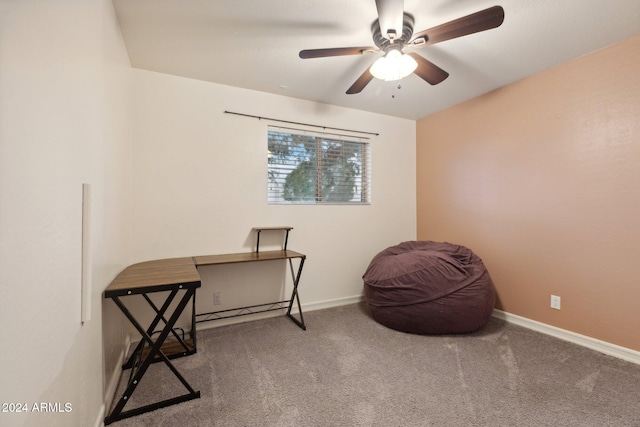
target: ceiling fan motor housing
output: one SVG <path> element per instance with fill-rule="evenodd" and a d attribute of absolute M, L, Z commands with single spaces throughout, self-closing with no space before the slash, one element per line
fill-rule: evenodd
<path fill-rule="evenodd" d="M 403 27 L 401 36 L 397 37 L 393 40 L 389 40 L 382 35 L 378 19 L 374 21 L 371 28 L 374 44 L 383 51 L 386 52 L 390 49 L 400 49 L 409 42 L 413 33 L 414 24 L 414 20 L 413 16 L 407 13 L 403 13 Z"/>

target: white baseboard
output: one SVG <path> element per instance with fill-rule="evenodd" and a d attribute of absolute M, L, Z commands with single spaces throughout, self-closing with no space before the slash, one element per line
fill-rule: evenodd
<path fill-rule="evenodd" d="M 627 361 L 638 364 L 640 364 L 640 352 L 589 337 L 556 327 L 499 310 L 494 310 L 493 316 L 513 324 L 564 340 Z"/>
<path fill-rule="evenodd" d="M 364 301 L 364 295 L 355 295 L 357 296 L 346 297 L 335 299 L 322 301 L 306 304 L 302 304 L 304 312 L 336 307 L 353 304 L 359 303 Z"/>
<path fill-rule="evenodd" d="M 237 317 L 205 322 L 198 324 L 197 330 L 204 330 L 233 324 L 237 324 L 252 321 L 275 317 L 282 316 L 282 311 L 270 311 L 272 312 L 258 313 L 254 315 Z M 358 303 L 364 300 L 364 295 L 357 295 L 353 296 L 315 302 L 305 304 L 301 304 L 304 313 L 317 310 L 336 307 Z M 298 314 L 297 306 L 294 303 L 294 307 L 292 310 L 291 314 Z"/>
<path fill-rule="evenodd" d="M 100 409 L 98 416 L 94 424 L 94 427 L 104 427 L 105 409 L 105 405 L 103 404 Z"/>
<path fill-rule="evenodd" d="M 113 402 L 122 373 L 122 369 L 121 368 L 130 349 L 131 343 L 131 336 L 127 335 L 125 339 L 124 347 L 119 356 L 114 369 L 110 376 L 110 379 L 107 385 L 104 396 L 104 401 L 101 407 L 96 421 L 94 427 L 104 427 L 104 420 L 107 411 L 111 406 Z"/>

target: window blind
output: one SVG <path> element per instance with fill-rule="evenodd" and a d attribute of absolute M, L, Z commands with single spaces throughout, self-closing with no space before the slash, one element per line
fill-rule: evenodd
<path fill-rule="evenodd" d="M 268 126 L 268 202 L 274 204 L 370 204 L 371 186 L 371 151 L 370 144 L 362 139 L 338 134 L 310 132 L 303 130 Z"/>

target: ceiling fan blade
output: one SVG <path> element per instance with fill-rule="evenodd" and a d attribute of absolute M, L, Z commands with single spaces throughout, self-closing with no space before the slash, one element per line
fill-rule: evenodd
<path fill-rule="evenodd" d="M 346 92 L 346 94 L 356 94 L 361 92 L 366 86 L 374 77 L 370 72 L 368 67 L 364 73 L 360 76 Z"/>
<path fill-rule="evenodd" d="M 354 55 L 358 55 L 366 53 L 374 52 L 378 50 L 377 48 L 368 46 L 366 47 L 355 47 L 337 48 L 315 49 L 303 50 L 299 52 L 299 57 L 303 59 L 315 58 L 328 57 L 339 56 Z"/>
<path fill-rule="evenodd" d="M 409 53 L 406 55 L 409 55 L 415 59 L 418 64 L 418 66 L 414 72 L 417 75 L 430 84 L 435 85 L 440 83 L 446 79 L 449 75 L 448 73 L 423 57 L 415 53 Z"/>
<path fill-rule="evenodd" d="M 421 46 L 431 45 L 437 43 L 467 35 L 495 28 L 501 25 L 504 20 L 504 9 L 500 6 L 495 6 L 490 8 L 468 15 L 446 23 L 414 34 L 412 41 L 410 43 Z"/>
<path fill-rule="evenodd" d="M 403 28 L 404 0 L 376 0 L 376 5 L 378 13 L 379 24 L 382 36 L 388 39 L 400 38 L 402 36 Z"/>

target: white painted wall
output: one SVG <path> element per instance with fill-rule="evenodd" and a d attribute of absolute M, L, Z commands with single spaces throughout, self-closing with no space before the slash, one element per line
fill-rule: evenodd
<path fill-rule="evenodd" d="M 111 2 L 107 0 L 83 1 L 79 0 L 39 1 L 22 0 L 0 2 L 0 335 L 2 346 L 0 369 L 0 402 L 27 403 L 30 411 L 34 403 L 71 403 L 71 413 L 0 413 L 0 425 L 92 426 L 100 421 L 103 399 L 102 290 L 128 262 L 128 227 L 130 216 L 131 147 L 130 78 L 131 71 Z M 92 319 L 81 326 L 80 319 L 81 230 L 82 182 L 93 185 L 93 214 L 92 233 L 93 265 Z"/>
<path fill-rule="evenodd" d="M 361 275 L 373 255 L 388 245 L 415 238 L 415 122 L 159 74 L 131 69 L 111 4 L 108 0 L 63 0 L 47 2 L 26 0 L 0 3 L 0 332 L 3 347 L 0 366 L 0 402 L 28 403 L 71 403 L 72 412 L 49 414 L 0 414 L 0 425 L 99 425 L 102 420 L 104 390 L 118 370 L 117 361 L 122 349 L 121 318 L 112 302 L 103 300 L 102 291 L 126 265 L 145 259 L 251 250 L 255 241 L 249 230 L 256 225 L 293 225 L 290 247 L 308 255 L 301 286 L 302 302 L 311 307 L 340 303 L 358 297 L 362 291 Z M 380 136 L 373 139 L 373 203 L 368 206 L 269 206 L 266 202 L 266 122 L 222 114 L 225 109 L 310 123 L 379 132 Z M 224 304 L 248 301 L 255 296 L 254 282 L 267 278 L 267 293 L 281 293 L 283 264 L 234 269 L 203 271 L 207 292 L 224 287 Z M 80 325 L 81 235 L 81 195 L 84 181 L 93 185 L 92 251 L 93 265 L 92 320 Z M 246 290 L 235 296 L 230 285 Z M 199 292 L 199 302 L 207 303 L 206 293 Z"/>
<path fill-rule="evenodd" d="M 315 307 L 351 300 L 362 295 L 362 275 L 372 257 L 386 246 L 416 237 L 415 121 L 402 119 L 140 70 L 134 70 L 135 113 L 133 258 L 137 261 L 182 256 L 252 251 L 255 239 L 250 229 L 255 226 L 289 225 L 294 227 L 289 240 L 289 248 L 307 254 L 299 292 L 305 306 Z M 365 206 L 287 206 L 267 204 L 267 121 L 224 114 L 225 110 L 304 123 L 380 133 L 372 139 L 372 204 Z M 247 264 L 233 267 L 211 267 L 201 270 L 204 283 L 197 296 L 201 311 L 211 307 L 213 290 L 223 291 L 223 309 L 228 303 L 239 304 L 265 301 L 256 293 L 277 293 L 282 281 L 284 264 L 280 268 Z M 265 281 L 269 290 L 260 288 L 260 281 Z"/>

